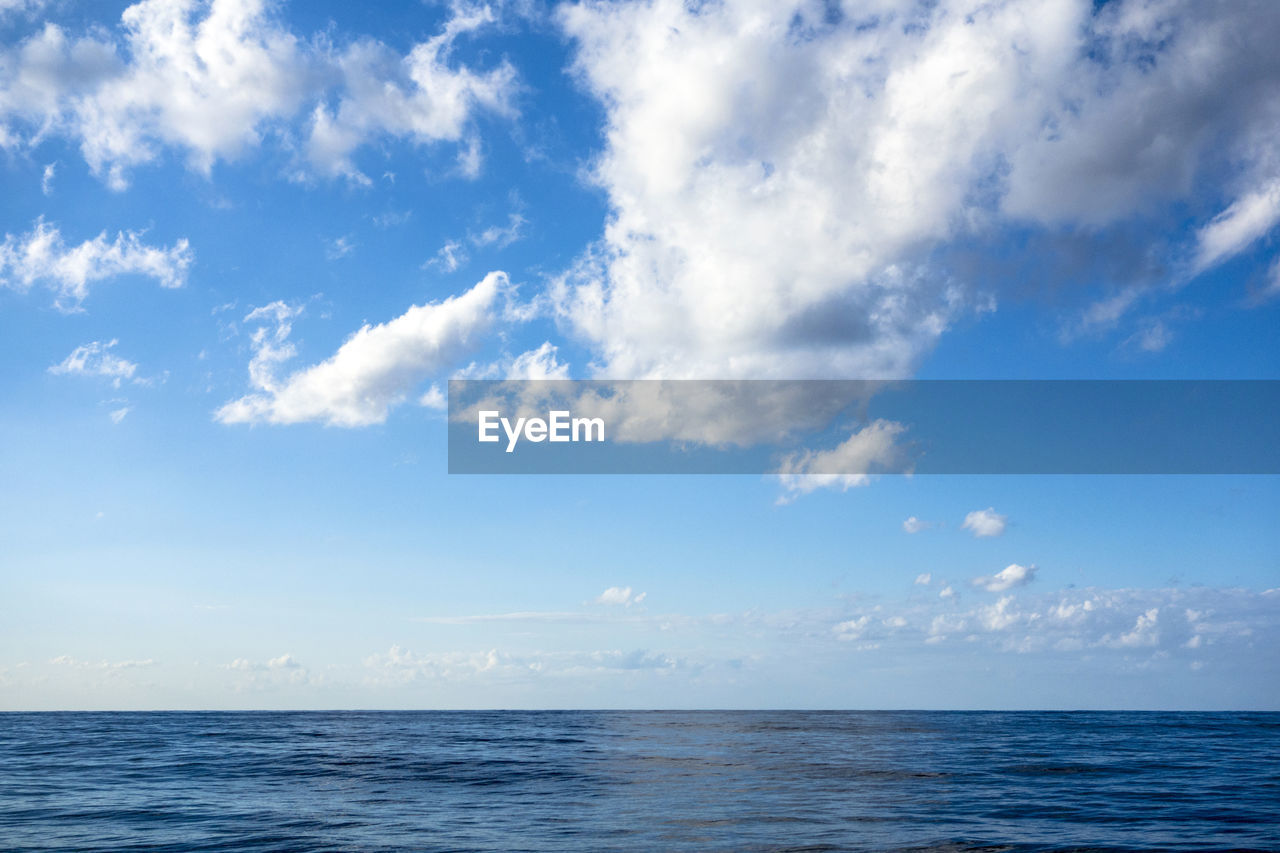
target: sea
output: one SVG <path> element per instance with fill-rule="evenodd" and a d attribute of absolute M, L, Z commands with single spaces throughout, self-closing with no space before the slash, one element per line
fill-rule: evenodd
<path fill-rule="evenodd" d="M 0 713 L 0 851 L 1033 851 L 1280 850 L 1280 713 L 623 711 L 356 712 Z"/>

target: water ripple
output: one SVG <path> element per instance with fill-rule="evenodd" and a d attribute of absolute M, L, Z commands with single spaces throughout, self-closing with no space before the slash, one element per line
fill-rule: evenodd
<path fill-rule="evenodd" d="M 72 713 L 0 715 L 0 848 L 9 851 L 254 851 L 719 850 L 752 851 L 999 851 L 1280 850 L 1280 714 L 809 712 L 561 712 L 341 713 Z"/>

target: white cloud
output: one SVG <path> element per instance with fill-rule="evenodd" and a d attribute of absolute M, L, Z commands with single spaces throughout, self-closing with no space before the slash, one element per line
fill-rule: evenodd
<path fill-rule="evenodd" d="M 375 225 L 380 228 L 392 228 L 406 224 L 412 217 L 412 210 L 406 210 L 400 211 L 392 210 L 385 213 L 374 216 L 372 220 Z"/>
<path fill-rule="evenodd" d="M 321 173 L 344 175 L 365 184 L 368 180 L 351 161 L 352 151 L 366 139 L 384 135 L 406 138 L 420 144 L 443 141 L 466 142 L 458 157 L 462 174 L 473 178 L 480 170 L 479 142 L 466 131 L 475 110 L 485 109 L 501 115 L 513 115 L 512 99 L 516 86 L 516 70 L 505 61 L 486 73 L 449 66 L 448 59 L 455 39 L 496 21 L 489 6 L 456 4 L 443 32 L 417 45 L 403 58 L 383 45 L 368 39 L 356 42 L 334 59 L 343 79 L 345 92 L 334 109 L 324 104 L 316 106 L 312 116 L 306 156 Z"/>
<path fill-rule="evenodd" d="M 216 161 L 233 160 L 269 137 L 305 133 L 305 157 L 314 171 L 366 181 L 351 159 L 358 146 L 385 136 L 421 143 L 464 141 L 474 114 L 481 109 L 509 116 L 516 86 L 514 70 L 504 61 L 487 72 L 450 64 L 450 52 L 457 38 L 494 22 L 488 7 L 455 5 L 439 33 L 402 55 L 367 37 L 340 49 L 324 36 L 305 41 L 282 26 L 266 0 L 142 0 L 123 11 L 119 39 L 101 28 L 77 39 L 52 23 L 0 56 L 0 128 L 12 144 L 35 145 L 50 134 L 76 139 L 91 169 L 116 189 L 125 187 L 129 169 L 154 160 L 165 146 L 183 152 L 190 167 L 207 175 Z"/>
<path fill-rule="evenodd" d="M 932 577 L 931 573 L 920 573 L 916 578 L 913 585 L 919 585 L 928 586 L 932 581 Z"/>
<path fill-rule="evenodd" d="M 932 522 L 923 521 L 915 516 L 911 516 L 902 522 L 902 530 L 909 534 L 914 534 L 927 529 L 933 526 Z"/>
<path fill-rule="evenodd" d="M 155 159 L 158 146 L 169 144 L 185 152 L 190 167 L 207 174 L 216 160 L 232 158 L 259 141 L 264 124 L 297 108 L 308 76 L 297 39 L 269 20 L 262 0 L 216 0 L 207 6 L 194 0 L 145 0 L 126 9 L 122 16 L 123 44 L 100 33 L 74 40 L 52 23 L 17 48 L 0 83 L 7 96 L 2 113 L 79 140 L 86 162 L 115 188 L 124 188 L 128 168 Z"/>
<path fill-rule="evenodd" d="M 495 649 L 478 653 L 452 653 L 418 654 L 394 644 L 385 655 L 372 655 L 365 659 L 364 667 L 371 672 L 374 682 L 398 683 L 402 684 L 424 679 L 447 679 L 473 676 L 481 673 L 494 672 L 504 667 L 507 658 Z"/>
<path fill-rule="evenodd" d="M 569 365 L 558 361 L 558 347 L 547 341 L 538 347 L 515 356 L 506 356 L 488 364 L 473 363 L 458 371 L 453 378 L 478 380 L 491 379 L 532 380 L 569 380 Z"/>
<path fill-rule="evenodd" d="M 629 607 L 634 604 L 639 604 L 646 598 L 647 593 L 642 592 L 634 595 L 631 586 L 625 587 L 609 587 L 594 600 L 595 604 L 610 605 L 619 605 Z"/>
<path fill-rule="evenodd" d="M 325 255 L 328 260 L 337 260 L 348 256 L 355 250 L 355 246 L 350 235 L 344 235 L 327 242 Z"/>
<path fill-rule="evenodd" d="M 464 177 L 470 179 L 476 178 L 480 173 L 483 161 L 481 147 L 479 140 L 476 136 L 472 136 L 467 139 L 467 145 L 459 149 L 456 159 L 457 172 Z"/>
<path fill-rule="evenodd" d="M 1124 668 L 1151 662 L 1153 654 L 1181 661 L 1212 657 L 1225 661 L 1245 654 L 1260 662 L 1274 656 L 1280 642 L 1274 617 L 1276 596 L 1243 589 L 1206 588 L 1122 589 L 1092 587 L 1059 589 L 1036 593 L 1028 589 L 1005 590 L 993 600 L 985 597 L 966 607 L 956 595 L 846 598 L 839 608 L 763 610 L 690 616 L 614 606 L 563 612 L 552 611 L 442 617 L 420 620 L 443 626 L 458 626 L 460 636 L 470 636 L 467 626 L 485 625 L 484 630 L 518 636 L 540 636 L 548 625 L 598 626 L 604 631 L 652 629 L 692 638 L 701 636 L 721 649 L 727 644 L 747 649 L 761 640 L 791 642 L 803 639 L 806 655 L 824 642 L 831 653 L 876 651 L 885 665 L 916 658 L 895 656 L 950 643 L 997 654 L 1043 654 L 1084 664 Z M 484 672 L 503 677 L 532 672 L 591 675 L 634 665 L 659 669 L 688 660 L 671 654 L 607 652 L 497 653 L 497 664 Z M 473 652 L 404 657 L 404 668 L 412 677 L 439 677 L 446 668 L 456 677 L 470 676 L 489 664 L 487 655 Z M 1194 610 L 1195 617 L 1159 620 L 1160 610 L 1177 613 Z M 625 587 L 609 596 L 621 602 Z M 389 656 L 378 656 L 380 669 Z"/>
<path fill-rule="evenodd" d="M 1274 137 L 1276 116 L 1256 109 L 1256 93 L 1274 86 L 1280 68 L 1270 47 L 1280 32 L 1280 19 L 1273 10 L 1184 0 L 1136 0 L 1104 5 L 1080 32 L 1073 49 L 1090 52 L 1067 69 L 1069 76 L 1043 81 L 1052 84 L 1046 114 L 1035 139 L 1012 154 L 1004 210 L 1044 222 L 1108 223 L 1191 193 L 1202 166 L 1215 163 L 1213 155 L 1226 153 L 1244 186 L 1264 185 L 1277 176 L 1272 146 L 1266 140 Z M 1089 3 L 1066 3 L 1079 13 L 1089 13 Z"/>
<path fill-rule="evenodd" d="M 447 397 L 442 388 L 437 384 L 433 384 L 421 396 L 418 401 L 418 404 L 426 408 L 434 409 L 440 411 L 446 411 L 448 407 L 448 402 Z"/>
<path fill-rule="evenodd" d="M 1155 319 L 1144 324 L 1128 341 L 1144 352 L 1162 352 L 1173 339 L 1173 332 L 1163 320 Z"/>
<path fill-rule="evenodd" d="M 928 644 L 936 644 L 945 640 L 948 635 L 965 630 L 967 626 L 967 619 L 963 616 L 938 614 L 933 616 L 930 620 L 925 641 Z"/>
<path fill-rule="evenodd" d="M 292 320 L 304 312 L 302 305 L 291 305 L 278 300 L 263 306 L 253 308 L 244 318 L 245 323 L 262 323 L 251 334 L 251 343 L 254 353 L 249 363 L 248 368 L 251 384 L 256 388 L 270 389 L 275 387 L 275 373 L 277 366 L 291 359 L 296 353 L 296 349 L 288 339 L 292 328 Z"/>
<path fill-rule="evenodd" d="M 545 623 L 579 623 L 598 621 L 598 617 L 578 611 L 519 611 L 515 612 L 479 614 L 456 616 L 434 616 L 420 617 L 414 620 L 428 624 L 457 625 L 514 622 Z"/>
<path fill-rule="evenodd" d="M 561 23 L 578 47 L 575 67 L 584 85 L 606 108 L 606 146 L 592 173 L 607 193 L 612 211 L 601 241 L 550 290 L 559 319 L 596 349 L 598 374 L 619 377 L 906 376 L 960 312 L 991 303 L 956 266 L 941 271 L 930 260 L 935 249 L 1032 223 L 1050 230 L 1101 229 L 1171 208 L 1226 172 L 1243 187 L 1269 187 L 1280 174 L 1273 141 L 1280 127 L 1275 111 L 1256 108 L 1280 82 L 1280 16 L 1271 7 L 1157 0 L 1096 4 L 1083 0 L 946 0 L 925 4 L 870 2 L 853 9 L 809 0 L 742 0 L 732 3 L 582 2 L 560 6 Z M 1272 203 L 1247 204 L 1252 188 L 1203 236 L 1208 258 L 1257 234 L 1271 217 Z M 1155 249 L 1157 267 L 1185 252 Z M 1135 296 L 1124 291 L 1109 309 L 1120 312 Z"/>
<path fill-rule="evenodd" d="M 981 622 L 988 631 L 998 632 L 1006 630 L 1023 620 L 1024 616 L 1012 607 L 1014 600 L 1013 596 L 1004 596 L 992 605 L 985 605 L 980 608 L 978 615 Z M 999 589 L 1007 589 L 1007 586 Z"/>
<path fill-rule="evenodd" d="M 384 654 L 371 655 L 363 662 L 370 681 L 375 684 L 406 685 L 423 681 L 485 679 L 524 679 L 548 676 L 567 676 L 596 677 L 601 675 L 645 671 L 657 674 L 688 668 L 687 662 L 675 656 L 645 650 L 541 651 L 513 654 L 493 649 L 475 652 L 442 652 L 422 654 L 394 645 Z"/>
<path fill-rule="evenodd" d="M 1269 301 L 1277 296 L 1280 296 L 1280 257 L 1277 257 L 1267 273 L 1266 279 L 1261 288 L 1251 295 L 1248 303 L 1255 306 Z"/>
<path fill-rule="evenodd" d="M 777 472 L 785 493 L 779 498 L 779 503 L 788 503 L 803 495 L 821 488 L 838 489 L 842 491 L 869 484 L 871 472 L 892 471 L 900 461 L 900 449 L 894 440 L 906 429 L 902 424 L 883 420 L 876 420 L 855 432 L 835 448 L 824 451 L 806 451 L 786 457 Z"/>
<path fill-rule="evenodd" d="M 0 0 L 0 23 L 4 22 L 8 16 L 24 16 L 31 17 L 42 11 L 49 4 L 50 0 Z"/>
<path fill-rule="evenodd" d="M 607 149 L 594 170 L 614 206 L 599 255 L 566 279 L 555 292 L 562 317 L 601 348 L 602 370 L 613 376 L 903 376 L 946 326 L 962 295 L 916 264 L 902 265 L 906 249 L 924 239 L 945 237 L 965 192 L 966 165 L 987 133 L 983 120 L 995 98 L 963 96 L 988 90 L 1002 58 L 992 47 L 1019 28 L 1009 20 L 990 31 L 950 23 L 928 37 L 895 44 L 904 28 L 895 22 L 864 36 L 854 26 L 823 27 L 821 10 L 801 1 L 702 5 L 661 3 L 620 5 L 586 4 L 563 7 L 563 24 L 580 45 L 577 67 L 585 82 L 609 108 Z M 923 103 L 919 86 L 947 89 L 947 98 Z M 961 78 L 962 57 L 983 56 L 982 67 Z M 888 44 L 903 51 L 898 69 L 884 55 Z M 899 79 L 916 72 L 928 79 Z"/>
<path fill-rule="evenodd" d="M 962 529 L 970 530 L 975 538 L 998 537 L 1004 533 L 1007 525 L 1007 516 L 996 512 L 992 506 L 986 509 L 969 512 L 966 516 L 962 525 Z"/>
<path fill-rule="evenodd" d="M 846 620 L 836 624 L 832 629 L 838 639 L 842 641 L 851 641 L 861 639 L 867 628 L 870 621 L 870 615 L 863 615 L 854 619 Z"/>
<path fill-rule="evenodd" d="M 193 255 L 185 238 L 168 247 L 157 247 L 144 244 L 138 232 L 118 232 L 110 242 L 106 232 L 72 247 L 67 246 L 58 227 L 47 223 L 41 218 L 36 221 L 31 231 L 19 236 L 8 234 L 0 245 L 0 285 L 24 292 L 36 285 L 41 285 L 54 292 L 56 306 L 62 310 L 75 311 L 88 296 L 90 285 L 115 276 L 134 274 L 154 278 L 162 287 L 173 288 L 184 285 Z"/>
<path fill-rule="evenodd" d="M 56 173 L 56 161 L 45 165 L 42 175 L 41 184 L 42 193 L 46 196 L 51 196 L 53 189 L 53 183 Z"/>
<path fill-rule="evenodd" d="M 504 248 L 522 237 L 526 220 L 520 213 L 514 212 L 509 215 L 508 224 L 504 226 L 492 226 L 478 233 L 472 233 L 466 239 L 473 245 L 481 248 L 493 245 L 499 248 Z M 453 273 L 468 263 L 470 257 L 461 239 L 449 239 L 443 244 L 434 257 L 423 264 L 423 269 L 436 269 L 446 273 Z"/>
<path fill-rule="evenodd" d="M 323 683 L 323 679 L 314 675 L 289 652 L 261 663 L 245 658 L 238 658 L 220 667 L 236 675 L 237 679 L 236 688 L 264 689 L 291 686 L 318 685 Z"/>
<path fill-rule="evenodd" d="M 1064 598 L 1047 611 L 1047 615 L 1058 621 L 1078 623 L 1084 620 L 1094 608 L 1094 602 L 1091 598 L 1080 602 L 1071 602 Z"/>
<path fill-rule="evenodd" d="M 1013 588 L 1026 585 L 1033 580 L 1037 571 L 1037 566 L 1024 566 L 1017 564 L 1011 564 L 1004 569 L 992 576 L 984 576 L 973 579 L 973 584 L 992 592 L 1003 592 Z"/>
<path fill-rule="evenodd" d="M 522 237 L 527 220 L 520 213 L 511 213 L 506 226 L 492 226 L 478 233 L 470 236 L 471 243 L 479 247 L 494 245 L 498 248 L 504 248 Z"/>
<path fill-rule="evenodd" d="M 1280 221 L 1280 178 L 1267 185 L 1244 194 L 1210 222 L 1199 230 L 1197 235 L 1198 251 L 1195 262 L 1197 271 L 1206 269 L 1240 252 L 1265 235 Z"/>
<path fill-rule="evenodd" d="M 510 369 L 506 371 L 506 377 L 533 380 L 565 380 L 569 378 L 569 365 L 558 361 L 558 347 L 546 341 L 538 347 L 520 354 L 513 360 Z"/>
<path fill-rule="evenodd" d="M 1121 648 L 1155 647 L 1159 642 L 1159 631 L 1158 624 L 1159 608 L 1153 607 L 1138 615 L 1132 629 L 1115 637 L 1108 635 L 1101 640 L 1099 644 Z"/>
<path fill-rule="evenodd" d="M 280 303 L 253 311 L 245 320 L 275 319 L 275 328 L 263 327 L 254 333 L 255 354 L 250 364 L 250 380 L 257 392 L 229 402 L 219 409 L 215 418 L 224 423 L 264 423 L 285 424 L 311 421 L 351 428 L 384 422 L 390 409 L 402 403 L 419 384 L 448 368 L 460 354 L 480 343 L 479 337 L 494 322 L 496 301 L 510 286 L 504 273 L 492 272 L 468 291 L 440 302 L 414 306 L 397 318 L 375 326 L 365 325 L 347 340 L 332 357 L 279 379 L 275 369 L 295 354 L 287 339 L 292 310 Z"/>
<path fill-rule="evenodd" d="M 77 659 L 69 655 L 61 655 L 51 659 L 49 663 L 60 666 L 65 666 L 80 669 L 95 669 L 111 671 L 150 667 L 157 663 L 152 659 L 111 661 L 103 660 L 96 662 Z"/>
<path fill-rule="evenodd" d="M 1060 341 L 1068 343 L 1081 337 L 1095 336 L 1114 329 L 1138 302 L 1144 294 L 1141 287 L 1131 286 L 1109 295 L 1092 303 L 1077 317 L 1064 324 L 1059 336 Z"/>
<path fill-rule="evenodd" d="M 424 264 L 424 268 L 436 268 L 446 273 L 454 272 L 467 263 L 469 257 L 458 240 L 448 240 L 437 252 L 435 256 Z"/>
<path fill-rule="evenodd" d="M 109 417 L 113 424 L 117 424 L 121 423 L 131 410 L 131 407 L 126 406 L 110 411 L 109 413 Z"/>
<path fill-rule="evenodd" d="M 138 365 L 119 356 L 110 351 L 119 344 L 117 339 L 104 343 L 96 341 L 76 347 L 63 361 L 48 368 L 49 373 L 60 375 L 74 375 L 100 377 L 109 379 L 113 387 L 119 388 L 123 380 L 131 380 L 135 378 Z M 119 421 L 113 414 L 113 420 Z"/>

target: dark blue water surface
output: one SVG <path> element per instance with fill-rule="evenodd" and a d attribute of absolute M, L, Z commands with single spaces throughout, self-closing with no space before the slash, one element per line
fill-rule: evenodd
<path fill-rule="evenodd" d="M 312 712 L 300 713 L 0 713 L 0 848 L 7 850 L 250 850 L 254 851 L 385 850 L 1023 850 L 1280 849 L 1280 714 L 1220 713 L 650 712 Z"/>

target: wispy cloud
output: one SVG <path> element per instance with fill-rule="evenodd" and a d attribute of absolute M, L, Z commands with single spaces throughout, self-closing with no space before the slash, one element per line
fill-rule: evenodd
<path fill-rule="evenodd" d="M 372 221 L 376 227 L 386 229 L 400 226 L 409 222 L 412 217 L 412 210 L 390 210 L 372 217 Z"/>
<path fill-rule="evenodd" d="M 157 663 L 151 658 L 139 660 L 131 659 L 115 661 L 101 660 L 95 662 L 76 658 L 70 655 L 60 655 L 48 661 L 53 665 L 80 669 L 93 669 L 105 671 L 114 671 L 150 667 Z"/>
<path fill-rule="evenodd" d="M 613 618 L 602 614 L 570 611 L 514 611 L 514 612 L 452 616 L 440 616 L 416 617 L 413 621 L 429 624 L 448 625 L 459 625 L 497 623 L 535 623 L 568 624 L 606 621 Z"/>
<path fill-rule="evenodd" d="M 527 221 L 520 213 L 513 212 L 509 216 L 506 226 L 491 226 L 478 233 L 472 234 L 469 239 L 477 247 L 495 246 L 497 248 L 505 248 L 521 238 Z"/>
<path fill-rule="evenodd" d="M 118 344 L 117 338 L 105 343 L 96 341 L 76 347 L 63 361 L 48 368 L 49 373 L 60 375 L 74 375 L 107 378 L 114 388 L 120 388 L 122 381 L 135 379 L 137 373 L 138 365 L 111 352 Z"/>
<path fill-rule="evenodd" d="M 1033 593 L 1010 589 L 995 600 L 980 600 L 966 606 L 953 596 L 914 596 L 849 602 L 845 607 L 691 615 L 626 614 L 620 607 L 615 615 L 562 612 L 515 613 L 429 620 L 433 623 L 458 625 L 509 622 L 526 626 L 515 637 L 544 637 L 534 626 L 563 623 L 606 626 L 621 619 L 633 631 L 658 630 L 657 636 L 681 636 L 682 652 L 545 652 L 529 650 L 527 638 L 508 649 L 419 655 L 398 647 L 365 662 L 380 678 L 402 682 L 438 678 L 522 678 L 553 673 L 585 675 L 634 666 L 675 670 L 714 666 L 725 644 L 747 649 L 760 643 L 785 670 L 805 665 L 801 659 L 816 655 L 830 662 L 843 653 L 890 661 L 913 660 L 927 649 L 941 655 L 949 645 L 970 654 L 1048 655 L 1050 660 L 1080 660 L 1083 653 L 1094 666 L 1121 672 L 1141 661 L 1171 660 L 1185 667 L 1228 662 L 1236 655 L 1263 656 L 1280 651 L 1280 637 L 1273 617 L 1280 593 L 1227 589 L 1066 589 Z"/>
<path fill-rule="evenodd" d="M 503 248 L 522 238 L 527 221 L 519 212 L 514 212 L 509 215 L 507 226 L 491 226 L 477 233 L 470 233 L 465 241 L 472 246 L 478 248 L 494 247 Z M 447 273 L 455 272 L 465 266 L 470 260 L 470 255 L 462 239 L 447 239 L 433 257 L 423 264 L 423 269 L 432 269 Z"/>
<path fill-rule="evenodd" d="M 368 683 L 383 685 L 405 685 L 426 681 L 450 681 L 480 679 L 505 680 L 550 677 L 588 677 L 612 673 L 641 672 L 670 672 L 689 668 L 689 663 L 677 656 L 645 649 L 622 650 L 610 649 L 575 651 L 539 651 L 505 652 L 495 648 L 478 652 L 448 652 L 423 654 L 395 645 L 386 652 L 369 656 L 363 661 Z"/>
<path fill-rule="evenodd" d="M 1197 232 L 1197 254 L 1195 260 L 1195 271 L 1207 269 L 1243 251 L 1273 229 L 1280 221 L 1280 177 L 1267 184 L 1244 193 L 1227 208 Z"/>
<path fill-rule="evenodd" d="M 330 241 L 327 241 L 325 253 L 327 259 L 332 260 L 337 260 L 348 256 L 353 253 L 356 247 L 352 239 L 351 235 L 344 235 Z"/>
<path fill-rule="evenodd" d="M 38 284 L 54 292 L 56 306 L 65 311 L 77 311 L 88 296 L 91 284 L 130 273 L 153 278 L 163 287 L 174 288 L 184 285 L 194 257 L 186 239 L 181 239 L 167 247 L 145 245 L 139 232 L 120 232 L 110 241 L 105 231 L 75 246 L 67 246 L 58 226 L 48 224 L 42 218 L 37 220 L 31 231 L 21 235 L 7 234 L 0 246 L 0 286 L 24 292 Z"/>
<path fill-rule="evenodd" d="M 448 240 L 437 252 L 435 256 L 424 264 L 424 268 L 434 268 L 446 273 L 455 272 L 468 262 L 469 257 L 458 240 Z"/>

